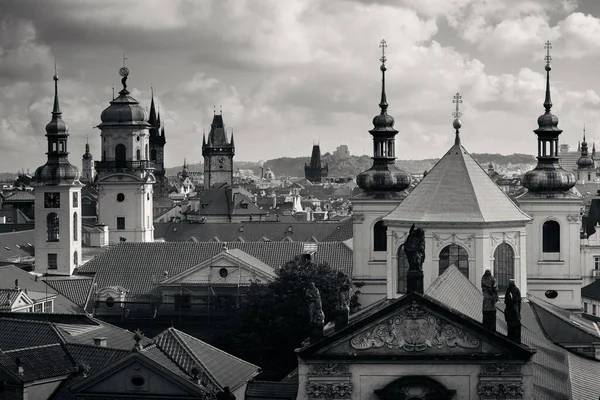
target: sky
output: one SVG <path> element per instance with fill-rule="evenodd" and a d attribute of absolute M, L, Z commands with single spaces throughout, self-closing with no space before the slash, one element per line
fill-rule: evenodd
<path fill-rule="evenodd" d="M 372 119 L 378 112 L 381 85 L 379 41 L 387 40 L 386 87 L 389 112 L 396 120 L 396 156 L 401 159 L 440 158 L 454 142 L 452 98 L 457 91 L 462 95 L 462 145 L 472 153 L 536 153 L 536 118 L 543 113 L 545 40 L 552 41 L 552 101 L 562 129 L 561 142 L 576 147 L 585 123 L 588 141 L 600 140 L 600 79 L 596 78 L 600 54 L 600 3 L 596 0 L 93 0 L 0 0 L 0 173 L 35 168 L 46 161 L 45 125 L 51 120 L 54 62 L 58 65 L 60 106 L 69 128 L 70 161 L 79 167 L 87 139 L 96 160 L 100 152 L 100 115 L 112 98 L 112 87 L 121 90 L 119 71 L 125 54 L 129 71 L 128 88 L 141 104 L 149 107 L 152 87 L 166 130 L 165 160 L 168 167 L 201 161 L 202 132 L 209 129 L 214 110 L 221 110 L 227 128 L 235 133 L 236 160 L 255 161 L 281 157 L 309 156 L 313 143 L 319 143 L 324 154 L 345 143 L 352 154 L 370 154 Z"/>

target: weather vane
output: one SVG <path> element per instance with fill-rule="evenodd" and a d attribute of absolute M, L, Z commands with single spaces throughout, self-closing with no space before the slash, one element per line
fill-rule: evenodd
<path fill-rule="evenodd" d="M 462 114 L 459 110 L 459 104 L 463 102 L 462 100 L 462 96 L 457 92 L 454 96 L 453 99 L 453 103 L 455 103 L 456 104 L 455 109 L 454 113 L 453 111 L 453 115 L 455 118 L 459 118 L 463 115 Z"/>
<path fill-rule="evenodd" d="M 552 59 L 550 55 L 550 50 L 552 49 L 552 45 L 550 41 L 547 41 L 544 46 L 545 50 L 546 48 L 546 53 L 545 60 L 547 65 L 550 65 L 550 62 Z"/>
<path fill-rule="evenodd" d="M 387 42 L 384 40 L 386 39 L 382 39 L 379 46 L 382 50 L 382 56 L 380 60 L 384 64 L 387 60 L 385 53 L 387 46 Z"/>

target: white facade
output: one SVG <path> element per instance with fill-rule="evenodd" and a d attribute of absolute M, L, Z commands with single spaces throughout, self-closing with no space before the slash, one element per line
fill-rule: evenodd
<path fill-rule="evenodd" d="M 36 187 L 35 192 L 35 267 L 37 272 L 55 275 L 71 275 L 74 269 L 81 265 L 81 185 L 69 185 L 45 186 L 41 185 Z M 56 234 L 51 225 L 57 222 L 51 222 L 55 213 L 57 218 L 58 228 Z"/>
<path fill-rule="evenodd" d="M 523 195 L 518 200 L 521 209 L 529 214 L 534 219 L 527 226 L 527 270 L 529 293 L 561 307 L 569 309 L 581 309 L 582 272 L 580 236 L 581 220 L 580 214 L 583 204 L 582 198 L 578 196 L 557 196 L 553 198 L 545 198 Z M 557 222 L 560 228 L 559 241 L 559 252 L 552 252 L 544 251 L 544 224 L 549 221 Z M 554 299 L 551 291 L 556 291 L 557 295 Z"/>

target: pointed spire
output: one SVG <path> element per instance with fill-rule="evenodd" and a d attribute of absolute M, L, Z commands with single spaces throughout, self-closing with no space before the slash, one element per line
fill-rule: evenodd
<path fill-rule="evenodd" d="M 595 159 L 595 152 L 596 154 L 595 146 L 595 142 L 593 142 L 592 153 L 592 159 Z"/>
<path fill-rule="evenodd" d="M 387 42 L 383 38 L 380 43 L 379 48 L 381 48 L 382 53 L 382 57 L 380 59 L 381 63 L 380 69 L 382 73 L 382 81 L 381 98 L 379 106 L 382 114 L 386 114 L 387 112 L 388 105 L 385 90 L 385 72 L 387 69 L 385 63 L 387 60 L 385 53 L 387 46 Z"/>
<path fill-rule="evenodd" d="M 206 142 L 206 135 L 204 131 L 203 134 L 203 141 L 202 146 L 205 147 L 206 147 L 207 143 Z"/>
<path fill-rule="evenodd" d="M 577 152 L 580 152 L 581 150 L 581 143 L 579 139 L 578 141 L 578 145 Z"/>
<path fill-rule="evenodd" d="M 463 102 L 462 97 L 459 93 L 458 91 L 454 96 L 453 98 L 453 102 L 455 105 L 455 110 L 453 113 L 454 118 L 453 122 L 453 126 L 455 129 L 455 145 L 459 145 L 460 143 L 460 134 L 459 136 L 460 131 L 459 131 L 462 125 L 460 118 L 462 116 L 462 112 L 459 111 L 459 104 Z"/>
<path fill-rule="evenodd" d="M 233 148 L 235 146 L 234 143 L 234 133 L 232 128 L 231 137 L 230 144 Z"/>
<path fill-rule="evenodd" d="M 545 69 L 547 73 L 546 82 L 546 89 L 544 105 L 546 112 L 549 113 L 552 106 L 550 91 L 550 75 L 551 67 L 550 62 L 551 60 L 550 51 L 552 48 L 551 42 L 547 41 L 545 44 L 546 54 L 545 58 L 546 64 Z"/>
<path fill-rule="evenodd" d="M 585 125 L 584 123 L 583 130 L 583 142 L 586 143 L 586 130 Z"/>
<path fill-rule="evenodd" d="M 161 124 L 160 111 L 160 106 L 158 106 L 157 117 L 157 125 L 159 128 Z"/>
<path fill-rule="evenodd" d="M 56 62 L 55 60 L 54 67 L 54 76 L 53 76 L 55 87 L 54 103 L 53 110 L 52 112 L 53 116 L 60 116 L 61 114 L 58 97 L 58 82 L 59 78 L 57 74 L 57 71 Z"/>

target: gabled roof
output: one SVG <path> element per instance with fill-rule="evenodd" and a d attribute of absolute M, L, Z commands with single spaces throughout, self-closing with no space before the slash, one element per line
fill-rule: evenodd
<path fill-rule="evenodd" d="M 510 199 L 490 178 L 485 171 L 460 144 L 455 144 L 449 150 L 400 204 L 397 208 L 383 219 L 413 223 L 442 223 L 446 222 L 469 223 L 511 222 L 524 223 L 532 219 L 520 209 Z"/>
<path fill-rule="evenodd" d="M 35 195 L 28 191 L 19 190 L 15 190 L 7 197 L 3 200 L 3 203 L 20 202 L 27 202 L 25 203 L 34 202 L 35 200 Z"/>
<path fill-rule="evenodd" d="M 233 391 L 259 373 L 259 367 L 242 360 L 189 335 L 186 334 L 173 328 L 169 328 L 153 338 L 156 344 L 171 360 L 175 361 L 183 371 L 190 371 L 195 366 L 203 370 L 221 389 L 228 385 Z"/>
<path fill-rule="evenodd" d="M 585 286 L 581 289 L 581 296 L 584 298 L 592 299 L 596 300 L 600 300 L 600 280 L 596 280 L 591 283 Z"/>
<path fill-rule="evenodd" d="M 18 379 L 24 382 L 30 382 L 38 380 L 69 375 L 76 370 L 75 363 L 62 344 L 52 344 L 39 348 L 29 348 L 6 352 L 0 352 L 0 365 L 18 377 Z M 16 362 L 17 356 L 20 361 L 20 364 L 23 369 L 23 374 L 16 372 Z"/>
<path fill-rule="evenodd" d="M 113 285 L 120 285 L 129 291 L 128 295 L 136 293 L 142 294 L 152 292 L 163 279 L 165 270 L 169 276 L 174 276 L 215 256 L 222 251 L 223 243 L 215 242 L 161 242 L 145 243 L 125 242 L 114 246 L 79 268 L 78 274 L 94 274 L 99 289 Z M 228 250 L 239 249 L 276 270 L 303 253 L 304 242 L 227 242 Z M 313 260 L 318 263 L 327 263 L 334 269 L 341 271 L 351 277 L 352 271 L 352 250 L 342 243 L 337 242 L 316 243 L 317 249 Z M 146 279 L 139 279 L 142 275 Z"/>
<path fill-rule="evenodd" d="M 79 306 L 85 309 L 88 299 L 89 299 L 94 280 L 93 277 L 88 277 L 74 275 L 65 277 L 59 276 L 52 277 L 48 276 L 43 278 L 48 285 L 67 298 Z"/>
<path fill-rule="evenodd" d="M 2 317 L 0 320 L 0 351 L 4 352 L 35 347 L 39 347 L 63 343 L 62 338 L 55 327 L 48 323 Z"/>

